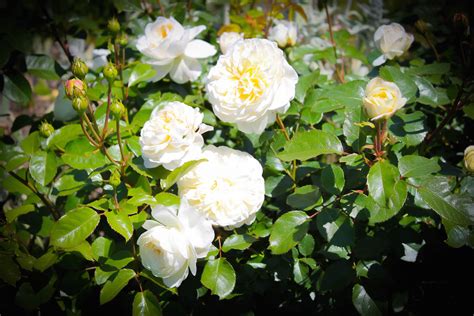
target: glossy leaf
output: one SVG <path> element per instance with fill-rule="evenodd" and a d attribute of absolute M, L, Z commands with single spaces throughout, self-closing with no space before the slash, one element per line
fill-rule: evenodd
<path fill-rule="evenodd" d="M 131 237 L 133 233 L 133 227 L 131 222 L 128 216 L 125 212 L 121 211 L 110 211 L 105 213 L 107 220 L 107 221 L 112 229 L 121 235 L 125 238 L 125 241 L 128 241 Z"/>
<path fill-rule="evenodd" d="M 29 167 L 29 171 L 33 179 L 44 187 L 52 181 L 56 174 L 57 165 L 56 156 L 54 152 L 49 152 L 39 151 L 31 156 Z"/>
<path fill-rule="evenodd" d="M 100 292 L 100 305 L 104 304 L 110 301 L 117 296 L 120 292 L 128 283 L 135 275 L 134 271 L 130 269 L 123 269 L 118 271 L 113 275 L 110 278 L 104 285 Z"/>
<path fill-rule="evenodd" d="M 441 169 L 438 164 L 436 160 L 414 155 L 408 155 L 400 158 L 399 161 L 398 168 L 402 177 L 421 177 L 426 176 L 432 173 L 438 172 Z"/>
<path fill-rule="evenodd" d="M 270 242 L 269 248 L 273 254 L 283 254 L 287 252 L 299 242 L 305 235 L 309 227 L 308 218 L 309 218 L 303 211 L 291 211 L 280 216 L 273 225 L 269 240 Z"/>
<path fill-rule="evenodd" d="M 234 270 L 231 264 L 224 258 L 219 258 L 208 261 L 205 266 L 201 278 L 201 283 L 206 287 L 211 290 L 212 294 L 218 295 L 220 299 L 224 298 L 230 294 L 233 290 L 235 286 L 236 280 L 236 275 Z"/>
<path fill-rule="evenodd" d="M 379 309 L 375 303 L 366 291 L 364 287 L 358 284 L 355 284 L 352 291 L 352 301 L 354 306 L 361 316 L 374 316 L 383 315 Z"/>
<path fill-rule="evenodd" d="M 77 246 L 81 243 L 94 231 L 100 220 L 99 215 L 92 209 L 85 207 L 81 207 L 67 213 L 58 220 L 54 225 L 51 232 L 51 245 L 62 248 L 69 248 Z"/>
<path fill-rule="evenodd" d="M 318 156 L 323 154 L 340 153 L 344 150 L 341 143 L 337 137 L 331 134 L 318 130 L 298 132 L 292 139 L 285 144 L 283 152 L 278 153 L 279 158 L 285 161 L 299 160 L 304 161 Z"/>
<path fill-rule="evenodd" d="M 19 73 L 14 73 L 9 75 L 4 76 L 4 84 L 2 93 L 10 100 L 19 104 L 26 104 L 30 102 L 32 94 L 32 90 L 28 81 L 24 76 Z"/>
<path fill-rule="evenodd" d="M 158 300 L 154 294 L 150 290 L 146 290 L 143 292 L 137 292 L 133 301 L 133 316 L 158 316 L 162 315 L 162 311 Z"/>

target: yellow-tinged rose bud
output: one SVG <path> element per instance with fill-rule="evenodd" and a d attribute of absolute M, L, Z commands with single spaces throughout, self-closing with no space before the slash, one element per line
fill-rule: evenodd
<path fill-rule="evenodd" d="M 474 145 L 473 145 L 466 147 L 464 154 L 464 164 L 466 168 L 469 172 L 474 172 Z"/>
<path fill-rule="evenodd" d="M 118 72 L 114 64 L 109 62 L 109 63 L 104 66 L 103 71 L 104 77 L 110 82 L 114 80 L 117 76 Z"/>
<path fill-rule="evenodd" d="M 68 98 L 72 100 L 73 98 L 86 95 L 87 87 L 85 83 L 81 80 L 77 78 L 73 78 L 66 81 L 65 86 L 65 93 Z"/>
<path fill-rule="evenodd" d="M 110 110 L 113 115 L 117 118 L 120 118 L 125 112 L 125 108 L 121 101 L 117 99 L 115 99 L 111 102 L 110 106 Z"/>
<path fill-rule="evenodd" d="M 84 112 L 87 109 L 88 105 L 88 99 L 82 96 L 78 96 L 80 97 L 77 97 L 72 100 L 72 106 L 76 111 L 80 113 Z"/>
<path fill-rule="evenodd" d="M 226 32 L 231 32 L 240 33 L 241 31 L 241 29 L 239 25 L 235 24 L 225 24 L 227 25 L 223 25 L 219 30 L 217 34 L 219 36 Z"/>
<path fill-rule="evenodd" d="M 118 35 L 117 34 L 116 41 L 117 43 L 122 46 L 126 46 L 128 42 L 128 37 L 126 33 L 122 33 Z"/>
<path fill-rule="evenodd" d="M 75 57 L 72 64 L 71 69 L 73 74 L 80 79 L 84 79 L 89 70 L 87 65 L 79 58 Z"/>
<path fill-rule="evenodd" d="M 377 120 L 382 118 L 389 119 L 395 112 L 406 104 L 407 99 L 403 97 L 401 91 L 395 83 L 386 81 L 379 77 L 376 77 L 371 80 L 366 87 L 365 91 L 365 95 L 363 102 L 367 114 L 371 120 Z"/>
<path fill-rule="evenodd" d="M 54 127 L 50 124 L 46 122 L 42 122 L 42 123 L 39 128 L 40 135 L 47 138 L 48 137 L 54 132 Z"/>
<path fill-rule="evenodd" d="M 115 17 L 113 17 L 108 21 L 108 25 L 107 25 L 109 30 L 114 33 L 118 33 L 120 30 L 120 25 L 118 21 Z"/>

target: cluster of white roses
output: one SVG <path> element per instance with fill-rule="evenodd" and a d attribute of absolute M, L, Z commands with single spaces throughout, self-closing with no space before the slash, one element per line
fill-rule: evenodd
<path fill-rule="evenodd" d="M 152 215 L 155 220 L 145 222 L 143 227 L 148 230 L 137 239 L 143 265 L 170 287 L 178 287 L 190 272 L 196 274 L 196 260 L 206 256 L 214 238 L 213 225 L 230 229 L 253 223 L 264 200 L 264 180 L 260 163 L 248 153 L 226 147 L 205 146 L 202 134 L 213 129 L 202 122 L 203 114 L 197 109 L 180 102 L 170 102 L 158 105 L 141 131 L 140 141 L 145 167 L 150 168 L 161 166 L 169 170 L 174 170 L 189 161 L 200 160 L 177 181 L 180 206 L 155 206 Z M 260 133 L 270 124 L 274 122 L 276 113 L 284 113 L 294 97 L 298 77 L 296 72 L 288 63 L 276 43 L 265 39 L 243 39 L 243 34 L 229 33 L 222 36 L 219 41 L 223 53 L 214 67 L 210 70 L 206 87 L 215 115 L 225 122 L 235 123 L 241 131 Z M 157 71 L 156 81 L 169 73 L 172 80 L 178 83 L 195 80 L 201 75 L 201 66 L 195 59 L 212 56 L 216 50 L 209 44 L 193 38 L 205 27 L 185 28 L 172 18 L 168 19 L 160 17 L 153 23 L 147 25 L 143 36 L 138 39 L 137 47 L 146 57 L 145 61 L 153 65 Z"/>
<path fill-rule="evenodd" d="M 143 265 L 157 276 L 163 278 L 165 284 L 170 287 L 179 286 L 189 273 L 196 274 L 196 260 L 206 256 L 214 238 L 213 225 L 229 229 L 251 224 L 264 201 L 264 183 L 261 164 L 248 153 L 226 147 L 205 146 L 202 134 L 214 128 L 203 123 L 203 114 L 197 109 L 180 102 L 169 102 L 160 105 L 155 109 L 141 131 L 140 141 L 145 167 L 150 168 L 161 166 L 171 171 L 190 161 L 198 160 L 177 182 L 180 205 L 166 206 L 160 205 L 153 208 L 152 215 L 155 220 L 145 222 L 143 226 L 147 230 L 138 240 Z M 275 121 L 277 113 L 285 113 L 294 97 L 298 75 L 285 58 L 283 51 L 279 48 L 294 45 L 297 37 L 295 24 L 283 21 L 276 24 L 269 32 L 269 39 L 244 39 L 242 34 L 231 32 L 224 33 L 218 38 L 222 54 L 207 76 L 206 90 L 215 115 L 224 122 L 235 123 L 239 130 L 246 133 L 262 133 L 266 127 Z M 145 61 L 153 65 L 157 71 L 156 81 L 169 73 L 172 80 L 178 83 L 196 80 L 201 74 L 201 66 L 196 59 L 211 57 L 216 53 L 215 47 L 201 40 L 194 39 L 205 27 L 185 28 L 172 18 L 159 17 L 156 21 L 146 26 L 144 35 L 137 40 L 137 47 L 146 57 Z M 367 86 L 364 105 L 371 120 L 388 118 L 406 103 L 397 85 L 374 77 Z M 375 40 L 383 55 L 383 61 L 399 56 L 407 49 L 413 39 L 401 30 L 398 24 L 380 27 L 375 34 Z"/>

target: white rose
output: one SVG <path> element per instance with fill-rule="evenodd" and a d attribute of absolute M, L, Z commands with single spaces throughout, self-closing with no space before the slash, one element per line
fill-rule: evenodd
<path fill-rule="evenodd" d="M 369 68 L 362 63 L 362 61 L 354 58 L 352 58 L 351 61 L 351 70 L 352 74 L 363 77 L 367 75 L 369 72 Z"/>
<path fill-rule="evenodd" d="M 406 104 L 407 99 L 403 97 L 401 91 L 395 83 L 383 80 L 382 78 L 376 77 L 371 80 L 366 87 L 363 102 L 366 112 L 371 120 L 376 120 L 382 118 L 390 118 L 395 112 Z"/>
<path fill-rule="evenodd" d="M 297 39 L 297 27 L 294 22 L 286 21 L 276 21 L 275 24 L 269 31 L 268 39 L 272 40 L 277 42 L 278 46 L 282 48 L 289 46 L 295 46 Z"/>
<path fill-rule="evenodd" d="M 140 142 L 145 168 L 153 168 L 160 165 L 169 170 L 173 170 L 189 161 L 199 159 L 204 141 L 202 135 L 205 132 L 212 130 L 212 127 L 202 123 L 203 115 L 197 108 L 193 108 L 181 102 L 170 102 L 161 107 L 155 108 L 152 113 L 150 118 L 144 125 L 141 131 L 140 138 Z"/>
<path fill-rule="evenodd" d="M 193 39 L 206 28 L 204 26 L 200 26 L 189 28 L 185 28 L 172 17 L 170 18 L 158 17 L 155 22 L 147 24 L 145 28 L 145 34 L 138 38 L 136 46 L 139 51 L 146 56 L 145 62 L 153 65 L 157 72 L 154 81 L 158 80 L 170 73 L 171 79 L 177 83 L 183 83 L 196 80 L 201 75 L 201 66 L 197 59 L 210 57 L 216 53 L 216 49 L 210 44 L 198 39 Z"/>
<path fill-rule="evenodd" d="M 256 213 L 261 207 L 264 200 L 264 180 L 262 176 L 262 168 L 259 162 L 249 154 L 223 146 L 217 147 L 211 145 L 206 147 L 203 152 L 203 157 L 208 160 L 199 163 L 178 180 L 178 191 L 180 196 L 185 199 L 199 211 L 203 214 L 215 225 L 231 228 L 239 227 L 245 224 L 251 224 L 255 219 Z"/>
<path fill-rule="evenodd" d="M 226 122 L 236 123 L 239 130 L 246 133 L 261 133 L 268 124 L 275 122 L 276 114 L 286 112 L 295 94 L 295 88 L 298 78 L 296 71 L 289 65 L 284 56 L 283 51 L 278 48 L 275 42 L 264 39 L 246 39 L 237 41 L 225 55 L 221 55 L 217 63 L 210 71 L 208 75 L 208 82 L 206 87 L 210 102 L 217 117 Z"/>
<path fill-rule="evenodd" d="M 470 172 L 474 172 L 474 145 L 471 145 L 466 148 L 464 152 L 464 162 L 466 169 Z"/>
<path fill-rule="evenodd" d="M 243 39 L 244 37 L 242 33 L 232 32 L 225 32 L 220 35 L 220 36 L 218 40 L 222 54 L 226 54 L 229 49 L 238 41 Z"/>
<path fill-rule="evenodd" d="M 182 200 L 178 210 L 178 206 L 155 206 L 152 210 L 152 215 L 155 220 L 147 220 L 142 226 L 148 230 L 139 237 L 137 243 L 139 246 L 141 259 L 143 266 L 149 270 L 157 277 L 162 278 L 165 285 L 169 287 L 178 287 L 181 283 L 188 275 L 188 268 L 194 276 L 196 272 L 196 259 L 205 257 L 214 238 L 214 234 L 211 223 L 207 220 L 184 200 Z"/>
<path fill-rule="evenodd" d="M 384 63 L 388 59 L 390 60 L 402 55 L 408 50 L 414 39 L 413 35 L 406 32 L 404 28 L 400 24 L 396 23 L 392 23 L 388 25 L 383 25 L 379 27 L 376 31 L 374 35 L 374 40 L 377 47 L 382 53 L 383 55 L 377 58 L 373 63 L 374 66 L 378 66 Z"/>

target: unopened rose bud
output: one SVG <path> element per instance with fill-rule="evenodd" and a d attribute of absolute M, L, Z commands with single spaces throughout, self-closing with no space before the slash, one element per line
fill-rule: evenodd
<path fill-rule="evenodd" d="M 103 74 L 106 79 L 110 82 L 114 80 L 117 76 L 118 72 L 114 64 L 109 62 L 109 63 L 104 66 L 103 70 Z"/>
<path fill-rule="evenodd" d="M 125 112 L 125 108 L 123 104 L 120 100 L 116 99 L 115 99 L 111 102 L 110 106 L 110 110 L 113 115 L 117 118 L 121 118 L 122 116 Z"/>
<path fill-rule="evenodd" d="M 419 20 L 415 23 L 415 27 L 422 33 L 424 33 L 428 32 L 428 27 L 427 23 L 423 20 L 419 19 L 421 20 Z"/>
<path fill-rule="evenodd" d="M 71 69 L 73 74 L 80 79 L 84 79 L 89 70 L 87 65 L 79 58 L 75 57 L 72 64 Z"/>
<path fill-rule="evenodd" d="M 119 186 L 121 182 L 121 178 L 119 173 L 116 171 L 114 171 L 111 175 L 109 179 L 109 183 L 115 188 Z"/>
<path fill-rule="evenodd" d="M 86 110 L 88 106 L 88 102 L 87 98 L 83 97 L 84 96 L 80 96 L 75 98 L 72 100 L 72 106 L 78 113 L 82 113 Z"/>
<path fill-rule="evenodd" d="M 111 18 L 108 22 L 108 28 L 111 32 L 116 33 L 118 33 L 120 30 L 120 25 L 117 19 L 114 17 L 115 18 Z"/>
<path fill-rule="evenodd" d="M 50 124 L 46 122 L 44 122 L 40 125 L 39 129 L 40 135 L 46 138 L 50 136 L 54 131 L 54 127 Z"/>
<path fill-rule="evenodd" d="M 467 16 L 463 13 L 455 13 L 453 17 L 453 22 L 456 32 L 466 34 L 468 33 L 469 25 L 469 20 Z"/>
<path fill-rule="evenodd" d="M 85 83 L 81 80 L 77 78 L 73 78 L 66 81 L 65 86 L 65 93 L 68 98 L 72 100 L 73 98 L 86 95 L 87 87 Z"/>
<path fill-rule="evenodd" d="M 465 149 L 464 156 L 464 164 L 466 168 L 469 172 L 474 172 L 474 145 L 471 145 Z"/>
<path fill-rule="evenodd" d="M 122 33 L 118 35 L 117 34 L 116 41 L 117 43 L 122 46 L 126 46 L 128 42 L 128 37 L 126 33 Z"/>

